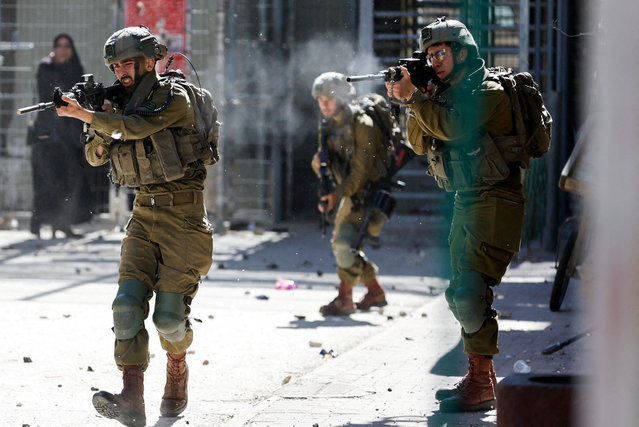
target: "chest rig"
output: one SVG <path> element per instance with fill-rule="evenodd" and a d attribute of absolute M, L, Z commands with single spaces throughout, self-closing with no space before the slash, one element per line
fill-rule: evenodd
<path fill-rule="evenodd" d="M 198 160 L 198 153 L 194 148 L 201 139 L 194 129 L 182 128 L 168 128 L 142 139 L 134 140 L 114 140 L 110 147 L 111 179 L 113 183 L 128 187 L 138 187 L 142 185 L 157 184 L 172 181 L 183 177 L 190 164 Z M 161 115 L 173 100 L 175 88 L 169 79 L 159 78 L 156 73 L 149 73 L 143 78 L 126 105 L 124 115 L 137 114 L 143 116 Z M 159 99 L 160 105 L 156 106 L 158 99 L 152 99 L 159 90 L 167 91 L 166 99 Z"/>

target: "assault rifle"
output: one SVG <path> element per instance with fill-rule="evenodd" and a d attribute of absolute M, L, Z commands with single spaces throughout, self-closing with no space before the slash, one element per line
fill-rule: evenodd
<path fill-rule="evenodd" d="M 320 176 L 318 193 L 320 198 L 333 192 L 331 177 L 328 168 L 328 151 L 327 147 L 328 131 L 328 120 L 322 116 L 320 122 L 319 130 L 320 134 L 320 150 L 318 154 L 319 160 L 319 170 Z M 325 237 L 326 233 L 326 226 L 328 214 L 327 209 L 327 204 L 325 201 L 321 201 L 322 206 L 324 206 L 324 211 L 321 216 L 322 237 Z"/>
<path fill-rule="evenodd" d="M 395 159 L 385 176 L 374 184 L 368 184 L 364 194 L 363 201 L 372 200 L 365 214 L 364 219 L 358 231 L 357 238 L 351 246 L 351 250 L 355 252 L 359 251 L 365 238 L 370 221 L 374 218 L 386 221 L 389 220 L 397 201 L 391 195 L 391 190 L 400 190 L 405 187 L 405 183 L 399 180 L 393 179 L 394 175 L 407 163 L 416 155 L 410 147 L 405 144 L 399 144 L 395 152 Z"/>
<path fill-rule="evenodd" d="M 113 100 L 120 91 L 123 86 L 118 82 L 110 86 L 105 87 L 100 83 L 95 83 L 93 74 L 83 74 L 81 82 L 76 83 L 69 92 L 65 93 L 58 87 L 54 89 L 52 102 L 43 102 L 30 106 L 21 108 L 16 111 L 18 115 L 44 110 L 50 108 L 64 106 L 69 104 L 61 99 L 62 95 L 76 99 L 82 107 L 95 111 L 101 111 L 102 106 L 106 100 Z"/>
<path fill-rule="evenodd" d="M 403 78 L 400 66 L 404 66 L 409 72 L 411 81 L 413 85 L 419 88 L 425 88 L 431 84 L 440 82 L 434 69 L 427 64 L 426 56 L 425 52 L 415 51 L 410 58 L 399 59 L 397 66 L 390 67 L 386 70 L 382 70 L 375 74 L 370 74 L 354 76 L 347 76 L 346 80 L 353 83 L 357 82 L 378 80 L 379 79 L 396 82 Z"/>

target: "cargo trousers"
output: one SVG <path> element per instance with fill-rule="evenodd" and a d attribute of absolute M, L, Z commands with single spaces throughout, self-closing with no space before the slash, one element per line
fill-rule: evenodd
<path fill-rule="evenodd" d="M 208 220 L 205 207 L 201 199 L 196 203 L 187 203 L 174 206 L 141 206 L 136 196 L 132 214 L 126 227 L 126 234 L 121 246 L 121 258 L 118 283 L 128 279 L 140 281 L 149 288 L 144 309 L 144 320 L 149 316 L 149 301 L 155 292 L 167 292 L 185 295 L 185 301 L 190 303 L 197 293 L 201 276 L 206 275 L 212 264 L 213 240 L 213 230 Z M 145 370 L 149 362 L 149 353 L 148 349 L 149 337 L 147 330 L 143 327 L 134 338 L 123 340 L 116 339 L 114 354 L 116 363 L 120 368 L 124 365 L 139 365 Z M 190 307 L 187 303 L 185 318 L 187 322 L 187 330 L 185 338 L 179 342 L 170 342 L 160 336 L 161 348 L 172 354 L 183 354 L 193 341 L 193 332 L 188 322 Z"/>
<path fill-rule="evenodd" d="M 465 285 L 458 280 L 463 270 L 470 270 L 478 273 L 483 277 L 486 284 L 485 302 L 488 312 L 484 323 L 478 331 L 468 335 L 461 327 L 461 333 L 465 353 L 493 355 L 498 353 L 498 323 L 492 308 L 494 296 L 492 288 L 498 285 L 514 255 L 519 250 L 524 216 L 524 198 L 520 191 L 512 191 L 497 188 L 480 192 L 456 192 L 453 216 L 449 238 L 452 273 L 449 289 Z"/>

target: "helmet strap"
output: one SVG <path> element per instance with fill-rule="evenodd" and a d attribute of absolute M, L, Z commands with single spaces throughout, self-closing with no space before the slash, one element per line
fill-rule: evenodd
<path fill-rule="evenodd" d="M 442 80 L 446 83 L 457 82 L 467 67 L 468 54 L 468 50 L 466 47 L 453 44 L 451 47 L 453 56 L 453 68 L 448 76 Z M 457 61 L 459 57 L 461 61 Z"/>
<path fill-rule="evenodd" d="M 344 111 L 344 103 L 338 103 L 336 108 L 332 115 L 330 117 L 326 117 L 329 119 L 333 119 L 337 116 Z"/>

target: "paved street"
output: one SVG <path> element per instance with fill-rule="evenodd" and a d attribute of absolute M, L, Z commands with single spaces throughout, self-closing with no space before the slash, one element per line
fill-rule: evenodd
<path fill-rule="evenodd" d="M 320 316 L 317 308 L 335 297 L 337 280 L 328 238 L 322 238 L 316 224 L 283 224 L 278 231 L 233 231 L 214 237 L 215 262 L 193 303 L 192 314 L 195 339 L 187 358 L 190 368 L 189 406 L 180 418 L 159 418 L 159 403 L 163 391 L 165 357 L 149 320 L 152 360 L 145 377 L 145 395 L 148 426 L 332 426 L 495 425 L 497 412 L 445 415 L 439 412 L 433 390 L 455 383 L 465 373 L 466 365 L 459 338 L 459 328 L 448 311 L 442 293 L 448 281 L 446 248 L 434 246 L 415 229 L 409 238 L 391 238 L 378 249 L 367 249 L 368 254 L 380 267 L 380 281 L 387 289 L 388 307 L 344 318 Z M 0 357 L 4 394 L 0 407 L 5 417 L 4 426 L 97 426 L 120 425 L 97 416 L 91 404 L 91 396 L 99 388 L 119 393 L 122 381 L 112 359 L 111 302 L 114 296 L 122 232 L 111 224 L 103 222 L 84 227 L 85 237 L 78 239 L 34 239 L 25 231 L 0 231 L 0 306 L 3 326 L 0 339 L 7 347 Z M 515 263 L 496 292 L 495 308 L 500 312 L 501 352 L 494 360 L 499 378 L 511 373 L 514 360 L 525 359 L 536 373 L 579 373 L 583 350 L 590 344 L 587 337 L 550 356 L 540 355 L 544 347 L 585 330 L 578 317 L 583 302 L 578 282 L 570 289 L 561 313 L 550 312 L 547 303 L 554 274 L 552 254 L 533 253 Z M 275 289 L 278 279 L 295 282 L 293 289 Z M 333 351 L 335 358 L 321 357 L 320 350 Z M 365 293 L 362 285 L 354 291 L 357 300 Z"/>

